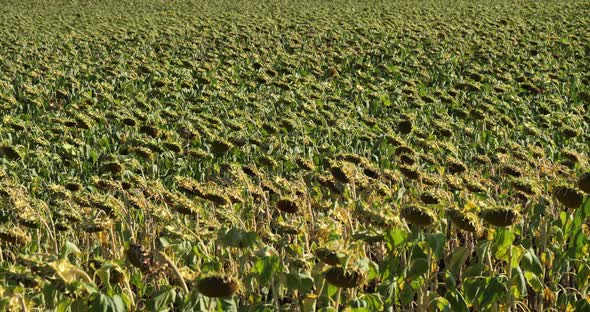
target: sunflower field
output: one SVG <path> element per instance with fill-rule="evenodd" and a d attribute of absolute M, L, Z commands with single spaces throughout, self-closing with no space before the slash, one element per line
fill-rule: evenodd
<path fill-rule="evenodd" d="M 0 311 L 459 311 L 590 311 L 590 3 L 586 0 L 453 1 L 253 0 L 2 0 L 0 12 Z"/>

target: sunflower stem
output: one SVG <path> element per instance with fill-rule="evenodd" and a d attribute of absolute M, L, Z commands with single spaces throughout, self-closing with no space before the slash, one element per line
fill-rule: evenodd
<path fill-rule="evenodd" d="M 512 256 L 512 243 L 511 243 L 508 249 L 507 273 L 508 281 L 508 293 L 506 303 L 506 311 L 509 312 L 511 311 L 512 301 L 512 295 L 511 291 L 512 277 L 511 260 Z"/>
<path fill-rule="evenodd" d="M 275 309 L 277 311 L 281 310 L 280 309 L 279 299 L 278 294 L 278 290 L 275 283 L 275 280 L 274 275 L 271 279 L 271 286 L 273 298 Z"/>
<path fill-rule="evenodd" d="M 176 266 L 163 252 L 157 250 L 157 254 L 170 266 L 177 277 L 178 278 L 185 293 L 186 294 L 190 293 L 184 279 Z"/>
<path fill-rule="evenodd" d="M 340 302 L 341 292 L 341 288 L 339 288 L 336 296 L 336 301 L 335 305 L 336 311 L 339 311 Z"/>

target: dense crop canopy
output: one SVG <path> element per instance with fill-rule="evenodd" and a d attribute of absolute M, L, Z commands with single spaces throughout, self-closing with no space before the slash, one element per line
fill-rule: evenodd
<path fill-rule="evenodd" d="M 0 10 L 0 310 L 161 311 L 589 311 L 590 120 L 590 7 L 587 1 L 471 1 L 233 0 L 100 0 L 2 0 Z"/>

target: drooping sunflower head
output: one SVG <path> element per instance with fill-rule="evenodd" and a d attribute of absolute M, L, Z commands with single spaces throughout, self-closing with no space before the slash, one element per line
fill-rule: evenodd
<path fill-rule="evenodd" d="M 583 201 L 583 193 L 576 189 L 575 188 L 563 185 L 559 185 L 553 189 L 553 195 L 557 200 L 559 202 L 568 208 L 573 209 L 577 208 L 581 206 Z"/>
<path fill-rule="evenodd" d="M 196 283 L 196 287 L 199 292 L 204 295 L 211 298 L 227 298 L 232 296 L 238 291 L 239 287 L 239 282 L 235 278 L 227 276 L 219 275 L 212 275 L 199 279 Z"/>
<path fill-rule="evenodd" d="M 499 207 L 497 208 L 491 208 L 483 210 L 479 213 L 479 216 L 491 225 L 500 227 L 504 227 L 512 225 L 517 222 L 520 215 L 516 209 L 504 208 Z"/>
<path fill-rule="evenodd" d="M 451 208 L 446 211 L 447 216 L 455 226 L 460 229 L 469 232 L 477 232 L 479 226 L 477 220 L 477 216 L 472 213 L 463 211 L 459 209 L 455 208 Z"/>
<path fill-rule="evenodd" d="M 590 194 L 590 171 L 581 175 L 578 180 L 577 184 L 579 189 L 588 194 Z"/>
<path fill-rule="evenodd" d="M 289 198 L 282 198 L 277 201 L 276 205 L 277 209 L 286 213 L 296 213 L 301 210 L 300 205 L 297 201 Z"/>
<path fill-rule="evenodd" d="M 434 215 L 428 208 L 412 205 L 408 206 L 404 206 L 401 211 L 401 216 L 407 221 L 412 224 L 422 227 L 431 226 L 436 220 Z"/>
<path fill-rule="evenodd" d="M 354 288 L 358 287 L 362 284 L 363 280 L 363 274 L 359 270 L 351 269 L 345 269 L 342 267 L 332 267 L 324 273 L 327 282 L 337 287 L 342 288 Z"/>

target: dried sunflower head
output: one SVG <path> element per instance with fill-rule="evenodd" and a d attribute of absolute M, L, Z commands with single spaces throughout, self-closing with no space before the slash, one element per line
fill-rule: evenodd
<path fill-rule="evenodd" d="M 454 224 L 460 229 L 469 232 L 476 232 L 478 228 L 477 218 L 474 214 L 467 212 L 461 210 L 456 208 L 451 208 L 446 211 L 446 214 L 449 218 L 453 224 Z"/>
<path fill-rule="evenodd" d="M 295 225 L 291 224 L 288 224 L 284 222 L 278 222 L 275 221 L 271 222 L 271 228 L 273 232 L 282 235 L 296 235 L 300 233 L 300 232 L 299 228 Z"/>
<path fill-rule="evenodd" d="M 139 128 L 139 132 L 155 138 L 159 137 L 161 134 L 161 130 L 158 128 L 154 126 L 148 125 L 143 125 Z"/>
<path fill-rule="evenodd" d="M 218 138 L 211 142 L 211 151 L 214 155 L 218 156 L 222 155 L 227 152 L 232 148 L 233 148 L 233 144 L 227 141 L 220 138 Z"/>
<path fill-rule="evenodd" d="M 111 222 L 107 220 L 94 220 L 96 221 L 88 222 L 82 225 L 82 230 L 87 233 L 97 233 L 102 232 L 106 230 L 111 226 Z"/>
<path fill-rule="evenodd" d="M 406 154 L 402 154 L 399 158 L 400 162 L 405 165 L 410 166 L 414 165 L 416 162 L 415 158 L 410 155 Z"/>
<path fill-rule="evenodd" d="M 211 276 L 205 277 L 196 281 L 196 287 L 199 292 L 208 297 L 213 298 L 225 298 L 230 297 L 236 293 L 239 289 L 239 285 L 237 280 L 233 278 L 225 276 L 215 275 L 217 276 Z"/>
<path fill-rule="evenodd" d="M 451 157 L 448 157 L 446 161 L 446 167 L 448 172 L 452 174 L 457 174 L 465 172 L 467 169 L 465 165 L 459 160 Z"/>
<path fill-rule="evenodd" d="M 111 174 L 115 175 L 121 173 L 124 169 L 122 165 L 115 161 L 111 161 L 113 162 L 108 162 L 101 166 L 100 170 L 99 170 L 101 174 Z"/>
<path fill-rule="evenodd" d="M 577 184 L 579 189 L 588 194 L 590 194 L 590 171 L 581 175 L 578 180 Z"/>
<path fill-rule="evenodd" d="M 361 272 L 357 270 L 351 269 L 346 270 L 341 267 L 332 267 L 324 273 L 327 282 L 337 287 L 342 288 L 354 288 L 358 287 L 362 284 L 363 280 L 363 276 Z"/>
<path fill-rule="evenodd" d="M 436 220 L 434 214 L 428 209 L 423 207 L 417 206 L 405 206 L 401 211 L 401 216 L 405 219 L 410 223 L 421 227 L 433 225 Z"/>
<path fill-rule="evenodd" d="M 180 144 L 176 142 L 172 142 L 168 141 L 169 142 L 163 142 L 162 144 L 164 148 L 176 154 L 177 154 L 181 153 L 183 149 L 181 145 Z"/>
<path fill-rule="evenodd" d="M 21 159 L 23 157 L 21 153 L 16 147 L 9 145 L 2 145 L 4 146 L 0 146 L 0 157 L 2 157 L 12 161 L 17 161 Z"/>
<path fill-rule="evenodd" d="M 311 160 L 303 158 L 304 157 L 297 157 L 295 160 L 296 164 L 302 169 L 308 171 L 313 171 L 315 168 L 315 166 Z"/>
<path fill-rule="evenodd" d="M 353 181 L 354 177 L 354 170 L 351 166 L 351 165 L 346 163 L 340 162 L 341 163 L 336 163 L 331 166 L 329 170 L 335 180 L 340 182 L 343 183 L 349 183 Z"/>
<path fill-rule="evenodd" d="M 4 242 L 8 243 L 12 245 L 23 245 L 29 242 L 30 238 L 26 232 L 15 226 L 9 227 L 7 225 L 0 227 L 0 242 Z"/>
<path fill-rule="evenodd" d="M 287 198 L 282 198 L 277 201 L 276 205 L 277 209 L 286 213 L 295 213 L 301 210 L 301 209 L 298 202 L 294 200 Z"/>
<path fill-rule="evenodd" d="M 417 167 L 413 167 L 405 165 L 401 165 L 399 168 L 400 172 L 407 178 L 411 180 L 418 180 L 421 176 L 420 172 L 418 171 Z"/>
<path fill-rule="evenodd" d="M 399 121 L 397 127 L 398 125 L 398 131 L 403 134 L 409 134 L 412 130 L 412 124 L 411 120 L 407 119 L 403 119 Z"/>
<path fill-rule="evenodd" d="M 263 179 L 264 175 L 259 169 L 252 165 L 246 165 L 242 166 L 242 171 L 247 175 L 250 177 L 259 179 Z"/>
<path fill-rule="evenodd" d="M 490 224 L 494 226 L 504 227 L 512 225 L 516 223 L 518 219 L 520 214 L 515 209 L 505 208 L 491 208 L 483 210 L 479 213 L 480 217 Z"/>
<path fill-rule="evenodd" d="M 423 192 L 420 196 L 420 200 L 425 204 L 428 205 L 432 205 L 439 204 L 441 200 L 441 198 L 439 194 L 436 193 L 438 192 L 433 192 L 425 191 L 427 192 Z"/>
<path fill-rule="evenodd" d="M 80 183 L 75 182 L 71 181 L 72 182 L 69 182 L 64 185 L 65 189 L 66 189 L 72 192 L 76 192 L 80 191 L 83 187 Z"/>
<path fill-rule="evenodd" d="M 523 176 L 523 170 L 520 168 L 514 165 L 510 164 L 506 164 L 501 167 L 501 170 L 503 174 L 515 177 L 519 177 Z"/>
<path fill-rule="evenodd" d="M 326 264 L 333 266 L 340 265 L 340 259 L 338 256 L 337 252 L 335 252 L 327 248 L 318 248 L 315 250 L 315 254 L 320 261 Z"/>
<path fill-rule="evenodd" d="M 406 145 L 400 145 L 402 146 L 398 146 L 395 150 L 394 153 L 396 156 L 407 155 L 413 155 L 417 153 L 410 147 Z"/>
<path fill-rule="evenodd" d="M 558 186 L 554 188 L 553 192 L 553 196 L 562 204 L 566 207 L 571 209 L 575 209 L 581 206 L 583 201 L 583 193 L 572 187 L 565 186 L 561 185 L 563 186 Z"/>
<path fill-rule="evenodd" d="M 138 268 L 145 273 L 151 271 L 151 257 L 149 253 L 146 248 L 141 245 L 132 242 L 126 252 L 126 257 L 129 262 L 134 266 Z"/>
<path fill-rule="evenodd" d="M 219 193 L 218 190 L 209 190 L 211 191 L 204 192 L 201 197 L 217 205 L 223 206 L 228 204 L 231 202 L 229 198 L 228 197 L 224 195 Z"/>
<path fill-rule="evenodd" d="M 121 120 L 122 123 L 127 126 L 133 127 L 137 125 L 137 120 L 132 117 L 123 117 Z"/>

